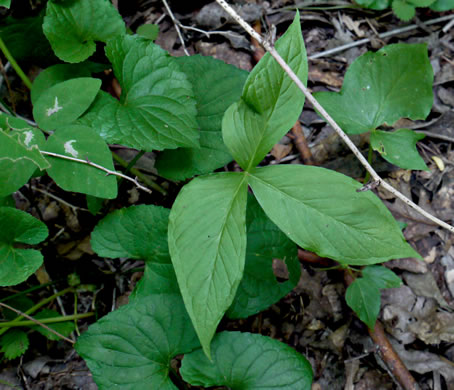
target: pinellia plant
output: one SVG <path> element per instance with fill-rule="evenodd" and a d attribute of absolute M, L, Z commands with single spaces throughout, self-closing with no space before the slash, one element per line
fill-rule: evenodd
<path fill-rule="evenodd" d="M 374 327 L 380 306 L 380 289 L 401 285 L 398 276 L 378 264 L 393 258 L 419 256 L 406 242 L 395 219 L 375 195 L 347 176 L 322 168 L 298 165 L 258 166 L 274 144 L 280 140 L 299 117 L 305 100 L 303 94 L 268 53 L 250 74 L 205 56 L 174 58 L 148 39 L 127 33 L 121 17 L 107 0 L 81 0 L 77 1 L 49 1 L 41 26 L 55 56 L 68 63 L 52 64 L 30 83 L 0 40 L 2 50 L 30 88 L 35 126 L 10 114 L 0 114 L 0 167 L 1 225 L 12 227 L 0 234 L 0 250 L 5 261 L 0 262 L 0 285 L 7 286 L 24 282 L 44 261 L 38 250 L 17 248 L 18 242 L 34 246 L 47 238 L 47 229 L 41 221 L 11 207 L 9 195 L 24 186 L 37 169 L 48 174 L 63 190 L 86 194 L 88 206 L 96 215 L 96 198 L 114 199 L 119 191 L 115 176 L 128 177 L 115 171 L 108 143 L 149 151 L 161 151 L 155 164 L 160 176 L 176 180 L 193 179 L 182 188 L 170 210 L 156 205 L 141 205 L 117 210 L 102 218 L 92 233 L 91 246 L 100 257 L 142 259 L 146 263 L 144 275 L 132 294 L 129 303 L 96 322 L 77 341 L 76 350 L 85 359 L 100 389 L 175 389 L 181 379 L 170 363 L 178 355 L 185 354 L 179 371 L 184 381 L 196 386 L 226 386 L 232 389 L 310 389 L 312 370 L 305 357 L 283 343 L 258 334 L 225 331 L 216 333 L 222 317 L 244 318 L 264 310 L 292 290 L 300 276 L 296 245 L 337 261 L 344 268 L 357 272 L 352 266 L 365 267 L 346 292 L 347 302 L 370 328 Z M 406 169 L 427 169 L 414 146 L 419 137 L 406 128 L 391 133 L 381 127 L 402 117 L 424 119 L 432 105 L 432 75 L 425 45 L 391 45 L 375 53 L 367 53 L 349 67 L 341 93 L 321 93 L 316 97 L 347 133 L 371 132 L 371 146 L 387 160 Z M 276 49 L 301 80 L 307 81 L 307 60 L 298 14 L 286 32 L 276 43 Z M 118 99 L 101 89 L 101 80 L 92 76 L 107 66 L 88 61 L 96 47 L 95 42 L 105 42 L 105 54 L 122 89 Z M 290 279 L 278 284 L 272 269 L 273 258 L 285 261 Z M 9 19 L 9 25 L 0 31 L 0 38 L 18 39 L 21 21 Z M 234 159 L 242 171 L 211 173 Z"/>

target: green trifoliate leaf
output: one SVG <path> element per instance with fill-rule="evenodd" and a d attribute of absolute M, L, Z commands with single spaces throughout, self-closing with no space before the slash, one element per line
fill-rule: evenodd
<path fill-rule="evenodd" d="M 229 106 L 240 98 L 243 85 L 247 77 L 248 73 L 211 57 L 198 56 L 180 57 L 176 59 L 189 80 L 193 84 L 195 96 L 197 103 L 197 120 L 200 130 L 200 148 L 182 148 L 175 150 L 170 150 L 159 154 L 156 165 L 160 175 L 175 180 L 185 179 L 197 175 L 208 173 L 225 165 L 230 162 L 232 158 L 222 139 L 221 127 L 223 114 Z"/>
<path fill-rule="evenodd" d="M 11 5 L 11 0 L 0 0 L 0 5 L 1 7 L 5 7 L 9 9 Z"/>
<path fill-rule="evenodd" d="M 432 85 L 433 81 L 433 71 L 427 53 L 427 46 L 423 44 L 393 44 L 385 47 L 375 53 L 369 52 L 356 59 L 348 69 L 340 93 L 320 92 L 315 95 L 317 99 L 344 131 L 350 134 L 356 134 L 370 131 L 385 123 L 390 125 L 403 117 L 414 119 L 425 119 L 431 110 L 433 99 Z"/>
<path fill-rule="evenodd" d="M 383 266 L 376 266 L 374 265 L 365 267 L 362 271 L 362 278 L 375 285 L 379 289 L 392 288 L 401 287 L 402 283 L 401 279 L 391 270 Z"/>
<path fill-rule="evenodd" d="M 314 252 L 323 257 L 329 257 L 343 264 L 365 265 L 383 262 L 393 258 L 408 257 L 420 257 L 405 240 L 398 226 L 390 212 L 371 191 L 357 192 L 361 184 L 346 176 L 324 168 L 296 165 L 284 165 L 255 169 L 250 176 L 249 183 L 256 197 L 270 219 L 292 240 L 303 248 Z"/>
<path fill-rule="evenodd" d="M 248 200 L 247 213 L 247 239 L 246 260 L 244 274 L 232 305 L 226 313 L 229 318 L 246 318 L 267 308 L 278 301 L 293 289 L 298 282 L 301 274 L 296 245 L 284 235 L 276 225 L 267 217 L 254 198 L 250 196 Z M 277 259 L 281 260 L 286 265 L 289 276 L 288 281 L 278 282 L 272 266 Z"/>
<path fill-rule="evenodd" d="M 59 64 L 48 67 L 39 74 L 33 82 L 31 93 L 32 104 L 35 105 L 42 94 L 55 85 L 71 79 L 87 77 L 91 76 L 91 73 L 102 71 L 105 66 L 87 61 L 79 64 Z M 78 87 L 77 90 L 80 94 L 82 88 Z M 69 92 L 73 94 L 74 90 Z"/>
<path fill-rule="evenodd" d="M 268 337 L 257 334 L 234 332 L 222 332 L 217 334 L 212 343 L 213 358 L 211 363 L 200 349 L 186 355 L 183 360 L 181 372 L 183 379 L 192 385 L 208 387 L 217 386 L 225 386 L 233 390 L 260 390 L 264 389 L 283 390 L 310 390 L 313 376 L 311 365 L 304 356 L 287 345 Z"/>
<path fill-rule="evenodd" d="M 367 279 L 363 278 L 358 278 L 353 281 L 353 283 L 347 288 L 345 297 L 348 305 L 357 315 L 361 321 L 363 321 L 369 328 L 373 329 L 375 325 L 380 309 L 380 303 L 381 299 L 380 290 L 372 283 Z"/>
<path fill-rule="evenodd" d="M 430 7 L 431 9 L 435 11 L 442 12 L 454 9 L 454 0 L 436 0 Z"/>
<path fill-rule="evenodd" d="M 117 195 L 117 182 L 114 176 L 107 176 L 106 172 L 84 163 L 64 159 L 56 157 L 47 157 L 52 165 L 48 170 L 49 176 L 62 188 L 67 191 L 78 192 L 108 199 L 114 199 Z M 102 139 L 88 127 L 79 125 L 71 125 L 59 129 L 48 138 L 46 145 L 46 151 L 91 162 L 99 165 L 112 171 L 114 170 L 111 153 L 108 147 Z"/>
<path fill-rule="evenodd" d="M 222 124 L 222 129 L 224 141 L 234 158 L 242 168 L 249 171 L 253 168 L 262 160 L 272 147 L 294 124 L 301 112 L 304 101 L 304 96 L 298 88 L 272 57 L 267 53 L 249 75 L 243 90 L 242 100 L 232 105 L 226 112 Z M 306 52 L 301 32 L 299 15 L 298 11 L 293 22 L 287 31 L 276 43 L 276 49 L 283 58 L 303 82 L 307 82 L 307 63 Z"/>
<path fill-rule="evenodd" d="M 167 240 L 167 229 L 170 210 L 165 208 L 152 205 L 140 205 L 127 208 L 122 208 L 111 213 L 99 221 L 92 234 L 91 243 L 92 248 L 99 256 L 113 258 L 125 257 L 135 259 L 139 259 L 164 263 L 168 263 L 169 256 Z"/>
<path fill-rule="evenodd" d="M 48 323 L 45 325 L 66 337 L 70 335 L 75 328 L 73 321 L 68 321 L 64 322 Z M 38 320 L 62 317 L 59 313 L 53 310 L 44 309 L 32 317 Z M 29 327 L 37 331 L 50 340 L 54 340 L 56 341 L 61 339 L 60 337 L 39 325 Z"/>
<path fill-rule="evenodd" d="M 393 132 L 389 132 L 376 130 L 371 132 L 370 138 L 370 142 L 373 149 L 380 153 L 383 158 L 391 163 L 396 165 L 404 169 L 425 170 L 429 170 L 423 159 L 419 154 L 416 148 L 416 142 L 425 137 L 425 135 L 416 133 L 409 129 L 400 129 Z"/>
<path fill-rule="evenodd" d="M 33 117 L 41 128 L 51 130 L 69 124 L 77 119 L 88 108 L 95 98 L 101 86 L 101 80 L 93 78 L 77 78 L 64 81 L 53 86 L 41 93 L 33 108 Z"/>
<path fill-rule="evenodd" d="M 169 249 L 180 289 L 187 310 L 206 354 L 210 356 L 210 342 L 222 317 L 231 304 L 243 274 L 246 248 L 246 223 L 247 177 L 244 173 L 220 173 L 196 178 L 183 188 L 171 209 L 169 227 Z"/>
<path fill-rule="evenodd" d="M 44 19 L 43 30 L 55 53 L 62 61 L 74 63 L 84 61 L 95 52 L 96 46 L 95 41 L 99 41 L 106 42 L 110 39 L 116 36 L 125 34 L 125 26 L 121 17 L 109 0 L 78 0 L 74 1 L 55 2 L 49 1 L 47 5 L 46 15 Z"/>
<path fill-rule="evenodd" d="M 13 208 L 5 207 L 0 207 L 0 226 L 7 227 L 0 230 L 0 286 L 9 286 L 18 284 L 24 281 L 40 267 L 43 261 L 43 257 L 39 251 L 31 249 L 20 249 L 15 246 L 20 243 L 31 245 L 37 244 L 44 240 L 48 234 L 47 226 L 37 219 L 22 211 Z"/>
<path fill-rule="evenodd" d="M 178 295 L 154 295 L 127 305 L 109 314 L 90 327 L 88 331 L 80 337 L 76 345 L 77 352 L 83 357 L 92 373 L 94 379 L 100 390 L 110 390 L 114 388 L 125 390 L 146 390 L 150 389 L 169 390 L 178 390 L 168 376 L 170 369 L 170 363 L 172 358 L 179 354 L 190 352 L 199 345 L 196 336 L 181 299 Z"/>
<path fill-rule="evenodd" d="M 155 24 L 142 24 L 144 25 L 139 26 L 136 31 L 137 35 L 150 40 L 155 41 L 159 34 L 159 25 Z"/>
<path fill-rule="evenodd" d="M 171 57 L 161 48 L 148 40 L 135 36 L 123 36 L 110 41 L 106 47 L 106 55 L 112 63 L 115 74 L 122 88 L 120 102 L 105 92 L 100 92 L 88 112 L 79 121 L 90 126 L 109 143 L 117 143 L 141 150 L 154 150 L 173 149 L 179 147 L 199 147 L 199 135 L 197 129 L 195 101 L 191 84 L 184 73 L 180 70 L 176 60 Z"/>
<path fill-rule="evenodd" d="M 23 331 L 19 329 L 11 329 L 0 337 L 0 345 L 1 347 L 0 352 L 3 353 L 6 359 L 11 360 L 16 358 L 24 354 L 28 348 L 29 344 L 29 340 L 27 334 Z"/>
<path fill-rule="evenodd" d="M 57 61 L 49 44 L 42 30 L 43 16 L 36 16 L 20 19 L 9 17 L 2 21 L 0 28 L 0 36 L 7 46 L 13 57 L 18 61 L 31 61 L 35 64 L 48 64 Z"/>
<path fill-rule="evenodd" d="M 4 131 L 0 130 L 0 196 L 5 196 L 16 191 L 24 185 L 38 168 L 43 170 L 51 166 L 49 163 L 41 154 L 39 150 L 45 143 L 45 139 L 42 133 L 37 129 L 30 127 L 23 121 L 23 127 L 12 130 L 10 127 Z M 9 119 L 18 119 L 4 115 L 0 115 L 0 125 L 5 118 L 9 123 Z"/>
<path fill-rule="evenodd" d="M 392 4 L 392 8 L 396 16 L 400 19 L 404 21 L 408 21 L 414 17 L 416 12 L 415 7 L 414 5 L 408 3 L 407 1 L 403 0 L 394 0 Z"/>

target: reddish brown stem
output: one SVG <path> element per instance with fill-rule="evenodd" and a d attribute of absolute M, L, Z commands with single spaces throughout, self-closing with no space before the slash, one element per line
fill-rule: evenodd
<path fill-rule="evenodd" d="M 418 390 L 420 389 L 417 383 L 404 364 L 392 346 L 385 333 L 383 326 L 377 319 L 374 329 L 368 329 L 371 338 L 376 346 L 377 351 L 395 379 L 397 380 L 404 390 Z M 350 273 L 346 271 L 345 274 L 345 280 L 348 286 L 355 280 Z"/>
<path fill-rule="evenodd" d="M 292 132 L 295 137 L 294 142 L 296 147 L 300 153 L 303 163 L 307 165 L 315 165 L 315 162 L 308 144 L 303 132 L 302 127 L 298 120 L 292 128 Z"/>

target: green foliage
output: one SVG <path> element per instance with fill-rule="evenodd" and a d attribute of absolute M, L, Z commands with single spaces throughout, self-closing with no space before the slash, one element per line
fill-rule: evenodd
<path fill-rule="evenodd" d="M 95 98 L 101 86 L 101 80 L 88 77 L 83 78 L 76 78 L 58 83 L 39 94 L 39 97 L 34 104 L 33 113 L 34 118 L 40 127 L 44 129 L 51 130 L 64 126 L 73 122 L 88 108 Z"/>
<path fill-rule="evenodd" d="M 1 347 L 0 352 L 3 353 L 5 358 L 9 360 L 12 360 L 24 354 L 28 348 L 29 344 L 29 340 L 27 334 L 22 330 L 18 329 L 14 329 L 9 331 L 0 337 L 0 345 Z"/>
<path fill-rule="evenodd" d="M 192 385 L 209 387 L 216 386 L 225 386 L 233 390 L 250 390 L 269 389 L 290 390 L 295 389 L 310 390 L 312 380 L 312 370 L 308 361 L 300 354 L 288 346 L 276 340 L 257 334 L 234 332 L 222 332 L 217 334 L 212 344 L 213 356 L 212 361 L 208 360 L 200 349 L 186 355 L 183 360 L 181 371 L 183 378 Z"/>
<path fill-rule="evenodd" d="M 39 251 L 32 249 L 24 249 L 15 247 L 19 243 L 33 245 L 37 244 L 44 240 L 48 235 L 48 231 L 46 227 L 41 221 L 22 211 L 16 209 L 5 207 L 0 207 L 0 226 L 9 227 L 0 229 L 0 257 L 2 260 L 0 263 L 0 286 L 9 286 L 18 284 L 24 281 L 40 267 L 43 261 L 43 257 Z"/>
<path fill-rule="evenodd" d="M 232 160 L 230 153 L 222 140 L 221 125 L 224 113 L 229 106 L 240 98 L 243 85 L 247 77 L 248 73 L 235 67 L 213 58 L 198 55 L 189 57 L 181 57 L 176 59 L 182 70 L 193 85 L 195 97 L 197 104 L 197 121 L 200 132 L 200 148 L 183 148 L 165 151 L 158 156 L 156 166 L 160 175 L 175 180 L 181 180 L 197 175 L 208 173 L 225 165 Z"/>
<path fill-rule="evenodd" d="M 272 57 L 267 53 L 248 76 L 241 99 L 226 111 L 222 124 L 224 141 L 234 158 L 243 169 L 248 171 L 255 167 L 296 121 L 300 114 L 304 103 L 304 96 L 298 88 Z M 298 76 L 306 83 L 307 77 L 307 62 L 305 46 L 301 36 L 301 28 L 300 23 L 293 22 L 287 31 L 276 43 L 276 49 Z"/>
<path fill-rule="evenodd" d="M 74 322 L 70 321 L 64 321 L 66 322 L 54 323 L 45 324 L 50 328 L 64 336 L 68 336 L 75 330 Z M 56 318 L 61 317 L 59 313 L 53 310 L 48 309 L 44 309 L 37 314 L 33 317 L 37 320 Z M 48 339 L 56 341 L 60 340 L 60 337 L 41 326 L 36 325 L 34 326 L 30 326 L 30 328 L 37 331 Z"/>
<path fill-rule="evenodd" d="M 11 0 L 0 0 L 0 6 L 8 8 L 10 8 L 11 4 Z"/>
<path fill-rule="evenodd" d="M 49 157 L 48 158 L 52 165 L 48 170 L 48 173 L 60 187 L 68 191 L 80 192 L 94 196 L 111 199 L 117 197 L 117 183 L 115 177 L 106 175 L 106 173 L 96 168 L 86 164 L 78 163 L 59 158 Z M 45 147 L 46 151 L 84 160 L 87 160 L 111 170 L 114 170 L 111 153 L 103 139 L 93 132 L 91 128 L 79 125 L 70 125 L 61 128 L 48 138 Z"/>
<path fill-rule="evenodd" d="M 419 134 L 409 129 L 400 129 L 393 132 L 388 132 L 377 130 L 371 132 L 370 141 L 372 148 L 378 152 L 386 160 L 393 164 L 405 169 L 410 169 L 429 170 L 429 169 L 422 158 L 419 154 L 416 148 L 417 141 L 424 138 L 425 134 Z"/>
<path fill-rule="evenodd" d="M 436 0 L 431 6 L 430 8 L 434 11 L 442 12 L 454 9 L 454 0 Z"/>
<path fill-rule="evenodd" d="M 454 0 L 355 0 L 354 2 L 363 7 L 375 10 L 383 10 L 391 6 L 396 16 L 403 21 L 407 21 L 413 18 L 416 12 L 416 8 L 421 7 L 429 7 L 434 11 L 442 12 L 454 9 Z"/>
<path fill-rule="evenodd" d="M 55 53 L 62 60 L 68 62 L 75 63 L 83 61 L 93 54 L 96 48 L 95 41 L 107 42 L 110 39 L 116 36 L 125 34 L 125 26 L 121 17 L 109 0 L 71 0 L 70 1 L 56 2 L 48 1 L 47 6 L 46 15 L 44 19 L 43 30 Z"/>
<path fill-rule="evenodd" d="M 355 279 L 347 289 L 346 294 L 346 302 L 358 316 L 369 328 L 373 329 L 375 325 L 380 309 L 380 290 L 386 288 L 399 287 L 402 283 L 399 277 L 390 270 L 382 266 L 367 266 L 362 271 L 362 277 Z"/>
<path fill-rule="evenodd" d="M 378 145 L 386 143 L 386 149 L 381 155 L 388 160 L 405 169 L 427 169 L 421 159 L 416 156 L 415 143 L 419 137 L 408 129 L 401 129 L 394 133 L 388 133 L 373 131 L 382 125 L 392 125 L 400 118 L 425 119 L 430 112 L 433 101 L 432 85 L 433 81 L 433 71 L 428 58 L 426 45 L 420 44 L 393 44 L 385 47 L 375 53 L 369 52 L 356 59 L 347 70 L 340 93 L 322 92 L 315 94 L 318 101 L 341 127 L 347 134 L 356 134 L 372 131 L 371 137 L 374 149 L 383 151 Z"/>
<path fill-rule="evenodd" d="M 159 25 L 155 24 L 144 24 L 140 26 L 136 29 L 136 34 L 144 38 L 151 40 L 151 41 L 155 41 L 159 34 Z"/>
<path fill-rule="evenodd" d="M 193 89 L 185 74 L 180 70 L 176 60 L 169 56 L 163 49 L 151 42 L 137 36 L 122 36 L 109 41 L 106 47 L 106 55 L 111 62 L 116 76 L 122 88 L 122 94 L 119 101 L 101 90 L 90 109 L 79 121 L 83 124 L 89 125 L 109 143 L 117 143 L 149 151 L 154 150 L 173 149 L 179 147 L 199 147 L 199 135 L 197 130 L 195 101 L 193 97 Z"/>
<path fill-rule="evenodd" d="M 152 388 L 163 390 L 176 390 L 169 377 L 171 359 L 177 355 L 189 352 L 199 345 L 190 321 L 185 311 L 181 297 L 174 294 L 150 295 L 144 300 L 138 300 L 119 309 L 102 318 L 78 339 L 76 346 L 76 350 L 86 361 L 100 390 L 110 390 L 114 388 L 125 390 L 146 390 Z"/>

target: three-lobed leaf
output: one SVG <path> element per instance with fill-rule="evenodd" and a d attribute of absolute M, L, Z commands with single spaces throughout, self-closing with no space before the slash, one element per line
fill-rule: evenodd
<path fill-rule="evenodd" d="M 22 330 L 18 329 L 11 329 L 0 337 L 0 345 L 1 347 L 0 352 L 3 353 L 6 359 L 11 360 L 16 358 L 24 354 L 28 348 L 29 344 L 29 340 L 26 332 Z"/>
<path fill-rule="evenodd" d="M 173 294 L 152 295 L 124 306 L 104 317 L 92 326 L 79 338 L 75 347 L 78 353 L 85 359 L 94 379 L 100 390 L 110 390 L 114 388 L 125 390 L 147 390 L 151 388 L 163 390 L 177 390 L 169 377 L 171 359 L 179 354 L 186 353 L 199 346 L 196 336 L 186 312 L 180 296 Z"/>
<path fill-rule="evenodd" d="M 356 134 L 371 131 L 384 124 L 392 125 L 399 119 L 404 117 L 412 119 L 425 119 L 430 112 L 433 102 L 432 84 L 433 80 L 433 71 L 427 53 L 427 46 L 423 44 L 392 44 L 384 47 L 376 53 L 368 52 L 356 59 L 348 69 L 345 76 L 342 88 L 339 93 L 329 92 L 320 92 L 315 95 L 318 101 L 347 134 Z"/>
<path fill-rule="evenodd" d="M 24 249 L 14 247 L 19 243 L 31 245 L 37 244 L 44 240 L 48 235 L 48 231 L 45 224 L 23 211 L 7 207 L 0 207 L 0 226 L 9 228 L 0 230 L 0 286 L 9 286 L 18 284 L 24 281 L 40 267 L 43 261 L 43 257 L 39 251 L 31 249 Z"/>
<path fill-rule="evenodd" d="M 428 168 L 424 161 L 417 151 L 416 146 L 417 141 L 421 140 L 426 135 L 416 133 L 409 129 L 400 129 L 393 132 L 388 132 L 377 130 L 372 131 L 370 137 L 370 143 L 373 149 L 380 153 L 383 158 L 391 163 L 396 165 L 404 169 L 411 169 L 428 170 Z"/>
<path fill-rule="evenodd" d="M 372 192 L 356 192 L 361 184 L 342 174 L 319 167 L 296 165 L 260 167 L 251 172 L 249 182 L 259 203 L 273 222 L 292 240 L 303 248 L 345 264 L 367 265 L 386 261 L 393 258 L 419 256 L 406 242 L 392 215 L 377 197 Z"/>
<path fill-rule="evenodd" d="M 46 14 L 43 25 L 43 30 L 55 53 L 60 59 L 66 62 L 76 63 L 85 60 L 95 52 L 96 46 L 96 41 L 106 42 L 110 39 L 116 36 L 125 34 L 125 25 L 120 15 L 109 0 L 82 0 L 72 1 L 59 2 L 49 1 L 47 4 Z"/>
<path fill-rule="evenodd" d="M 160 175 L 175 180 L 181 180 L 197 175 L 208 173 L 225 165 L 230 162 L 232 158 L 222 139 L 221 127 L 224 113 L 229 106 L 240 98 L 243 85 L 247 77 L 248 73 L 214 58 L 197 55 L 189 57 L 184 56 L 176 59 L 182 70 L 186 75 L 193 86 L 197 105 L 197 120 L 200 130 L 200 148 L 181 148 L 174 150 L 168 150 L 158 155 L 156 166 Z"/>
<path fill-rule="evenodd" d="M 255 167 L 265 156 L 275 143 L 279 141 L 294 124 L 301 112 L 304 101 L 304 96 L 298 88 L 271 55 L 267 53 L 260 61 L 250 74 L 244 87 L 242 96 L 239 102 L 235 103 L 226 111 L 222 124 L 223 139 L 234 158 L 243 169 L 248 171 Z M 304 83 L 307 79 L 307 61 L 306 52 L 301 32 L 299 12 L 286 32 L 276 43 L 276 49 L 297 75 Z"/>
<path fill-rule="evenodd" d="M 147 151 L 199 146 L 199 135 L 197 129 L 195 102 L 191 83 L 180 69 L 175 59 L 154 43 L 138 36 L 122 36 L 109 41 L 105 50 L 107 56 L 112 63 L 114 73 L 123 89 L 119 102 L 107 93 L 101 91 L 86 114 L 79 119 L 80 123 L 90 126 L 109 143 L 117 143 L 141 150 Z"/>
<path fill-rule="evenodd" d="M 192 385 L 209 387 L 216 386 L 225 386 L 233 390 L 257 390 L 262 389 L 291 390 L 295 389 L 304 390 L 310 390 L 313 376 L 311 365 L 304 356 L 281 342 L 258 334 L 235 332 L 222 332 L 217 334 L 212 343 L 212 362 L 208 359 L 200 349 L 186 355 L 183 359 L 181 370 L 182 378 Z"/>
<path fill-rule="evenodd" d="M 52 165 L 47 171 L 50 177 L 62 188 L 67 191 L 79 192 L 103 198 L 112 199 L 117 196 L 117 182 L 114 176 L 107 176 L 106 172 L 84 163 L 71 161 L 56 157 L 47 157 Z M 91 162 L 113 171 L 114 169 L 111 152 L 103 139 L 93 132 L 91 128 L 79 125 L 69 125 L 59 129 L 47 139 L 46 146 L 46 151 Z"/>
<path fill-rule="evenodd" d="M 210 356 L 210 342 L 222 317 L 232 302 L 243 274 L 246 249 L 246 223 L 247 177 L 244 173 L 234 172 L 216 174 L 195 178 L 181 190 L 171 210 L 169 226 L 169 249 L 180 289 L 186 308 L 206 354 Z"/>

